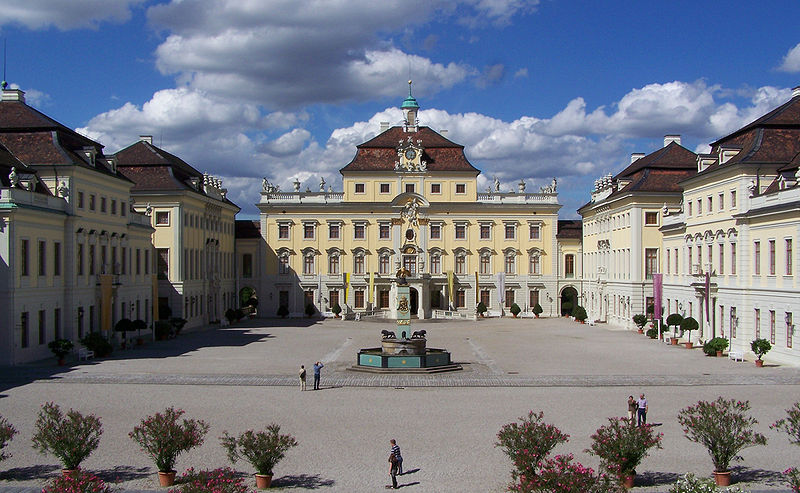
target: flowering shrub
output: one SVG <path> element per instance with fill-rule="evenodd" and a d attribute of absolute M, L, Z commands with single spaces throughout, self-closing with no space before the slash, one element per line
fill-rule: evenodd
<path fill-rule="evenodd" d="M 79 469 L 70 475 L 62 475 L 54 477 L 50 482 L 48 482 L 42 490 L 42 493 L 111 493 L 111 488 L 104 483 L 100 478 L 88 472 Z"/>
<path fill-rule="evenodd" d="M 789 484 L 791 488 L 793 493 L 800 493 L 800 469 L 796 468 L 790 468 L 782 472 L 785 477 L 785 481 Z"/>
<path fill-rule="evenodd" d="M 43 454 L 49 452 L 58 458 L 65 469 L 77 469 L 81 462 L 85 459 L 98 447 L 102 429 L 101 419 L 92 414 L 85 416 L 72 408 L 64 415 L 58 405 L 50 402 L 42 406 L 35 424 L 35 432 L 32 439 L 34 449 L 38 450 Z"/>
<path fill-rule="evenodd" d="M 272 475 L 274 466 L 284 457 L 286 451 L 297 445 L 297 441 L 290 435 L 280 435 L 280 425 L 272 423 L 265 430 L 256 433 L 252 430 L 246 431 L 238 437 L 231 437 L 226 430 L 220 442 L 227 451 L 229 460 L 234 463 L 240 458 L 247 460 L 256 470 L 258 474 L 267 475 Z"/>
<path fill-rule="evenodd" d="M 637 426 L 633 424 L 626 418 L 608 418 L 609 424 L 598 429 L 592 437 L 593 443 L 590 449 L 585 451 L 600 458 L 602 467 L 611 474 L 621 479 L 626 476 L 635 475 L 635 469 L 648 454 L 648 450 L 654 447 L 660 449 L 663 433 L 655 433 L 651 425 Z"/>
<path fill-rule="evenodd" d="M 10 457 L 10 454 L 6 454 L 3 450 L 8 444 L 12 439 L 17 432 L 16 430 L 4 417 L 0 416 L 0 461 Z"/>
<path fill-rule="evenodd" d="M 706 447 L 712 459 L 715 472 L 727 472 L 731 461 L 741 459 L 738 455 L 739 451 L 745 448 L 757 445 L 766 445 L 767 440 L 765 436 L 752 430 L 753 425 L 757 424 L 757 420 L 746 414 L 750 408 L 749 401 L 741 401 L 729 400 L 719 397 L 715 402 L 700 401 L 695 405 L 681 410 L 678 416 L 678 420 L 687 438 Z"/>
<path fill-rule="evenodd" d="M 190 449 L 201 445 L 209 427 L 203 420 L 185 419 L 181 423 L 177 422 L 185 412 L 170 406 L 165 411 L 145 418 L 129 433 L 129 437 L 138 443 L 154 462 L 160 472 L 170 472 L 174 470 L 174 465 L 179 454 Z"/>
<path fill-rule="evenodd" d="M 542 422 L 543 412 L 535 413 L 531 410 L 527 417 L 519 418 L 521 422 L 507 424 L 503 426 L 497 436 L 499 440 L 495 445 L 501 448 L 512 460 L 515 468 L 512 472 L 512 477 L 515 481 L 521 476 L 529 479 L 535 477 L 537 473 L 537 467 L 558 444 L 567 442 L 569 437 L 554 426 Z"/>
<path fill-rule="evenodd" d="M 580 462 L 573 462 L 573 455 L 557 455 L 552 458 L 547 458 L 538 464 L 539 468 L 538 473 L 532 477 L 526 476 L 520 477 L 519 481 L 509 486 L 509 491 L 517 493 L 542 492 L 573 493 L 609 493 L 616 490 L 605 475 L 596 475 L 593 469 L 584 467 Z"/>
<path fill-rule="evenodd" d="M 787 414 L 787 418 L 780 419 L 770 426 L 771 429 L 776 429 L 780 431 L 784 431 L 788 436 L 789 441 L 794 444 L 800 446 L 800 402 L 796 402 L 791 408 L 786 410 Z"/>
<path fill-rule="evenodd" d="M 229 468 L 220 468 L 209 471 L 203 470 L 195 472 L 193 468 L 189 468 L 181 477 L 178 481 L 181 487 L 170 489 L 168 493 L 246 493 L 247 489 L 242 479 L 236 472 Z"/>
<path fill-rule="evenodd" d="M 689 473 L 680 479 L 670 488 L 669 493 L 750 493 L 738 487 L 727 487 L 723 489 L 716 486 L 713 480 L 706 478 L 696 478 L 693 474 Z"/>

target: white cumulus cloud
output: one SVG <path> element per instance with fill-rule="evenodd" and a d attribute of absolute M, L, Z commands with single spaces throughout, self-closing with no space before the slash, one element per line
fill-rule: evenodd
<path fill-rule="evenodd" d="M 795 46 L 785 55 L 779 70 L 792 73 L 800 72 L 800 43 Z"/>
<path fill-rule="evenodd" d="M 0 25 L 11 24 L 16 24 L 24 26 L 30 29 L 41 29 L 53 27 L 63 30 L 86 28 L 96 29 L 102 21 L 124 22 L 131 18 L 131 8 L 144 2 L 143 0 L 11 0 L 4 2 L 0 12 Z"/>

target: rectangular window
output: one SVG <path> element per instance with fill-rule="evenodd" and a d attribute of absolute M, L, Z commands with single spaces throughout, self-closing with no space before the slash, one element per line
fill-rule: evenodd
<path fill-rule="evenodd" d="M 736 308 L 731 306 L 730 310 L 729 325 L 729 330 L 731 338 L 735 338 L 736 336 L 737 321 L 736 312 Z"/>
<path fill-rule="evenodd" d="M 386 240 L 390 239 L 390 224 L 388 223 L 382 223 L 380 224 L 379 225 L 379 239 Z"/>
<path fill-rule="evenodd" d="M 76 267 L 77 271 L 77 275 L 80 276 L 84 275 L 84 245 L 78 242 L 77 247 L 77 252 L 76 256 L 77 258 Z"/>
<path fill-rule="evenodd" d="M 389 307 L 389 297 L 390 293 L 389 290 L 380 290 L 379 293 L 379 308 L 384 309 L 390 308 Z"/>
<path fill-rule="evenodd" d="M 730 192 L 731 198 L 731 208 L 736 208 L 736 191 L 732 191 Z"/>
<path fill-rule="evenodd" d="M 769 240 L 768 242 L 769 254 L 768 252 L 769 258 L 769 275 L 774 276 L 776 272 L 776 247 L 775 240 Z"/>
<path fill-rule="evenodd" d="M 89 210 L 91 211 L 95 211 L 96 207 L 95 200 L 96 202 L 96 197 L 94 194 L 90 194 L 89 199 Z"/>
<path fill-rule="evenodd" d="M 775 346 L 776 339 L 775 334 L 776 336 L 776 313 L 773 309 L 769 311 L 770 321 L 770 343 Z"/>
<path fill-rule="evenodd" d="M 242 255 L 242 278 L 251 278 L 253 274 L 253 258 L 252 254 L 247 253 Z"/>
<path fill-rule="evenodd" d="M 390 193 L 390 184 L 388 183 L 381 183 L 380 186 L 380 193 L 382 194 L 386 194 Z"/>
<path fill-rule="evenodd" d="M 77 205 L 79 209 L 83 209 L 84 207 L 84 192 L 80 191 L 79 190 L 78 195 Z"/>
<path fill-rule="evenodd" d="M 505 239 L 507 240 L 511 240 L 515 239 L 515 235 L 516 227 L 514 224 L 505 224 Z"/>
<path fill-rule="evenodd" d="M 38 315 L 38 344 L 42 345 L 46 343 L 46 310 L 39 310 Z"/>
<path fill-rule="evenodd" d="M 511 275 L 516 274 L 516 258 L 514 254 L 510 254 L 505 256 L 505 273 Z"/>
<path fill-rule="evenodd" d="M 364 274 L 365 261 L 365 257 L 361 254 L 357 254 L 354 258 L 353 274 L 362 275 Z"/>
<path fill-rule="evenodd" d="M 736 245 L 735 243 L 731 243 L 731 274 L 734 275 L 736 274 L 737 267 L 736 249 Z"/>
<path fill-rule="evenodd" d="M 794 327 L 793 326 L 793 315 L 790 311 L 785 313 L 786 330 L 786 348 L 792 348 L 793 344 L 792 343 L 792 339 Z"/>
<path fill-rule="evenodd" d="M 379 260 L 379 273 L 382 274 L 389 274 L 390 272 L 390 259 L 389 255 L 381 255 L 380 259 Z"/>
<path fill-rule="evenodd" d="M 455 193 L 458 194 L 466 194 L 466 184 L 462 183 L 456 184 L 456 189 Z"/>
<path fill-rule="evenodd" d="M 61 322 L 61 308 L 55 308 L 54 311 L 53 323 L 54 329 L 54 339 L 62 339 Z"/>
<path fill-rule="evenodd" d="M 125 247 L 121 247 L 121 269 L 120 273 L 123 275 L 127 275 L 127 260 L 128 262 L 127 254 L 127 250 L 129 250 Z"/>
<path fill-rule="evenodd" d="M 61 242 L 54 242 L 53 257 L 53 267 L 54 273 L 53 271 L 54 276 L 61 276 Z"/>
<path fill-rule="evenodd" d="M 540 257 L 537 255 L 533 255 L 530 257 L 530 261 L 529 274 L 535 275 L 539 275 L 540 273 Z"/>
<path fill-rule="evenodd" d="M 708 258 L 709 272 L 713 272 L 713 245 L 708 245 Z"/>
<path fill-rule="evenodd" d="M 144 274 L 149 276 L 150 272 L 150 251 L 149 249 L 144 251 Z"/>
<path fill-rule="evenodd" d="M 304 256 L 303 267 L 303 274 L 309 275 L 314 274 L 315 267 L 314 266 L 314 254 L 308 254 Z"/>
<path fill-rule="evenodd" d="M 287 255 L 282 255 L 279 257 L 278 272 L 280 274 L 288 274 L 289 272 L 289 256 Z"/>
<path fill-rule="evenodd" d="M 46 241 L 38 241 L 38 276 L 46 276 Z"/>
<path fill-rule="evenodd" d="M 357 183 L 353 186 L 355 187 L 354 189 L 356 194 L 364 194 L 365 192 L 365 184 L 363 183 Z"/>
<path fill-rule="evenodd" d="M 530 225 L 529 228 L 529 239 L 532 240 L 539 240 L 540 238 L 540 226 L 538 225 Z"/>
<path fill-rule="evenodd" d="M 721 211 L 724 209 L 724 194 L 722 193 L 721 192 L 718 196 L 718 210 Z"/>
<path fill-rule="evenodd" d="M 329 226 L 329 239 L 336 240 L 340 239 L 340 224 L 338 223 L 330 223 Z"/>
<path fill-rule="evenodd" d="M 106 197 L 101 197 L 100 202 L 100 209 L 102 213 L 106 213 L 107 211 L 107 201 Z"/>
<path fill-rule="evenodd" d="M 125 201 L 121 201 L 120 206 L 120 212 L 121 216 L 125 217 L 127 214 L 127 205 Z"/>
<path fill-rule="evenodd" d="M 455 261 L 455 274 L 463 275 L 466 271 L 466 258 L 463 254 L 456 256 Z"/>
<path fill-rule="evenodd" d="M 284 223 L 278 225 L 278 238 L 281 239 L 289 239 L 289 224 Z"/>
<path fill-rule="evenodd" d="M 658 249 L 651 248 L 647 248 L 645 251 L 645 279 L 652 279 L 654 274 L 658 272 Z"/>
<path fill-rule="evenodd" d="M 167 280 L 169 277 L 169 249 L 165 248 L 156 248 L 158 266 L 157 264 L 157 275 L 159 280 Z"/>
<path fill-rule="evenodd" d="M 713 201 L 711 196 L 710 195 L 707 199 L 707 210 L 709 213 L 713 212 Z"/>
<path fill-rule="evenodd" d="M 304 239 L 314 239 L 315 227 L 315 225 L 311 223 L 304 223 L 303 227 L 303 231 Z"/>
<path fill-rule="evenodd" d="M 529 306 L 532 308 L 538 304 L 539 304 L 539 291 L 537 290 L 531 290 L 529 293 Z"/>
<path fill-rule="evenodd" d="M 488 307 L 491 306 L 490 301 L 490 290 L 486 289 L 481 289 L 479 294 L 480 300 L 484 305 Z"/>
<path fill-rule="evenodd" d="M 724 243 L 719 245 L 719 275 L 724 275 L 725 254 L 725 250 Z"/>
<path fill-rule="evenodd" d="M 658 225 L 658 212 L 645 212 L 645 225 Z"/>
<path fill-rule="evenodd" d="M 567 254 L 564 259 L 565 261 L 565 277 L 572 278 L 575 274 L 575 256 L 571 254 Z"/>
<path fill-rule="evenodd" d="M 491 239 L 490 238 L 491 226 L 487 224 L 481 224 L 480 227 L 480 239 L 485 240 Z"/>
<path fill-rule="evenodd" d="M 702 205 L 702 201 L 701 199 L 697 199 L 697 214 L 700 215 L 703 213 Z"/>
<path fill-rule="evenodd" d="M 111 201 L 111 213 L 112 215 L 116 215 L 117 211 L 117 201 L 113 199 Z"/>
<path fill-rule="evenodd" d="M 117 247 L 112 245 L 111 250 L 111 266 L 112 274 L 117 275 L 121 272 L 119 272 L 119 267 L 117 261 Z"/>
<path fill-rule="evenodd" d="M 677 247 L 674 251 L 674 272 L 676 275 L 679 274 L 679 250 Z"/>
<path fill-rule="evenodd" d="M 332 307 L 339 304 L 339 291 L 337 290 L 330 290 L 329 293 L 329 306 Z"/>
<path fill-rule="evenodd" d="M 430 227 L 430 237 L 432 240 L 436 240 L 441 239 L 441 225 L 439 224 L 431 224 Z"/>
<path fill-rule="evenodd" d="M 437 254 L 431 255 L 430 260 L 430 266 L 431 274 L 441 274 L 441 257 Z"/>
<path fill-rule="evenodd" d="M 405 183 L 405 193 L 414 193 L 415 191 L 415 184 L 411 183 L 407 183 L 406 185 Z"/>
<path fill-rule="evenodd" d="M 515 293 L 513 289 L 507 289 L 505 292 L 505 306 L 506 308 L 510 308 L 514 303 L 515 297 Z"/>
<path fill-rule="evenodd" d="M 461 289 L 460 289 L 456 291 L 455 301 L 456 307 L 457 308 L 464 308 L 466 305 L 466 294 L 465 290 Z"/>
<path fill-rule="evenodd" d="M 466 225 L 464 224 L 456 224 L 455 227 L 455 239 L 466 239 Z"/>
<path fill-rule="evenodd" d="M 432 184 L 431 185 L 431 193 L 434 194 L 441 194 L 441 184 L 439 183 L 434 183 Z"/>
<path fill-rule="evenodd" d="M 791 276 L 793 272 L 792 263 L 793 250 L 792 239 L 785 239 L 785 255 L 786 259 L 785 266 L 786 266 L 785 271 L 785 275 Z"/>
<path fill-rule="evenodd" d="M 687 202 L 688 208 L 687 214 L 690 216 L 694 213 L 693 212 L 692 202 L 690 201 Z"/>
<path fill-rule="evenodd" d="M 21 276 L 27 276 L 30 274 L 29 259 L 30 254 L 29 251 L 29 241 L 26 239 L 22 239 L 20 245 L 20 272 Z"/>
<path fill-rule="evenodd" d="M 170 211 L 156 211 L 155 216 L 155 224 L 158 226 L 168 226 L 170 223 Z"/>
<path fill-rule="evenodd" d="M 490 255 L 486 254 L 480 256 L 479 268 L 480 274 L 491 274 L 491 260 Z"/>
<path fill-rule="evenodd" d="M 365 291 L 360 289 L 354 291 L 354 304 L 355 308 L 364 308 L 365 304 Z"/>
<path fill-rule="evenodd" d="M 96 249 L 95 245 L 89 245 L 88 257 L 89 275 L 95 275 L 95 265 Z"/>
<path fill-rule="evenodd" d="M 755 337 L 756 339 L 760 338 L 760 309 L 754 309 L 754 323 Z"/>
<path fill-rule="evenodd" d="M 756 241 L 754 244 L 754 275 L 760 275 L 760 259 L 761 261 L 760 252 L 761 254 L 760 245 L 760 241 Z"/>
<path fill-rule="evenodd" d="M 365 237 L 365 225 L 363 224 L 355 224 L 354 227 L 354 239 L 364 239 Z"/>
<path fill-rule="evenodd" d="M 20 318 L 21 338 L 20 342 L 22 348 L 27 348 L 29 345 L 29 316 L 28 312 L 22 312 Z"/>

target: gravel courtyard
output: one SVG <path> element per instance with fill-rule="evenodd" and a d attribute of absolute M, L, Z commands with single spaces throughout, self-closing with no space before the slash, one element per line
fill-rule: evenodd
<path fill-rule="evenodd" d="M 750 401 L 761 431 L 769 440 L 768 446 L 746 449 L 734 472 L 734 482 L 753 491 L 787 491 L 779 472 L 800 463 L 800 450 L 767 426 L 785 415 L 785 410 L 800 399 L 800 368 L 769 365 L 757 370 L 753 363 L 706 357 L 699 349 L 688 350 L 654 341 L 635 333 L 547 318 L 543 319 L 490 319 L 473 322 L 418 322 L 413 327 L 428 330 L 428 347 L 447 348 L 464 370 L 440 375 L 374 375 L 348 371 L 359 348 L 379 346 L 380 330 L 393 327 L 385 322 L 252 320 L 229 328 L 182 334 L 179 338 L 113 354 L 111 358 L 58 368 L 52 360 L 22 367 L 0 368 L 0 412 L 20 431 L 7 449 L 14 456 L 0 463 L 0 492 L 39 491 L 48 477 L 61 473 L 56 459 L 33 451 L 30 441 L 38 408 L 46 401 L 100 415 L 105 429 L 99 448 L 83 465 L 123 490 L 158 490 L 155 467 L 126 435 L 141 418 L 173 404 L 212 425 L 203 446 L 178 457 L 177 470 L 230 466 L 218 439 L 225 430 L 235 433 L 276 422 L 300 442 L 275 469 L 274 487 L 287 491 L 380 492 L 389 481 L 386 460 L 390 438 L 396 438 L 403 452 L 405 473 L 398 481 L 410 492 L 502 492 L 510 478 L 511 462 L 493 445 L 499 428 L 532 410 L 545 412 L 545 419 L 570 435 L 570 441 L 555 452 L 570 452 L 585 465 L 597 468 L 597 459 L 584 453 L 590 444 L 590 435 L 610 417 L 625 415 L 627 395 L 646 394 L 651 409 L 647 419 L 664 433 L 663 450 L 657 450 L 639 466 L 635 492 L 664 492 L 685 471 L 709 477 L 713 465 L 704 448 L 685 439 L 675 417 L 680 409 L 701 399 L 710 400 L 720 396 Z M 324 362 L 321 391 L 300 392 L 296 380 L 300 363 L 309 368 L 317 359 Z M 233 467 L 250 475 L 250 465 L 240 462 Z"/>

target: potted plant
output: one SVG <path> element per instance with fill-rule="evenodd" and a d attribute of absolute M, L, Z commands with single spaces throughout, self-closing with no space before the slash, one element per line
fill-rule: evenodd
<path fill-rule="evenodd" d="M 256 313 L 259 302 L 257 297 L 253 296 L 247 300 L 246 306 L 250 307 L 251 309 L 249 315 L 250 319 L 255 318 Z"/>
<path fill-rule="evenodd" d="M 74 472 L 67 475 L 57 476 L 48 482 L 42 490 L 42 493 L 112 493 L 112 489 L 102 481 L 103 480 L 91 473 L 79 469 Z"/>
<path fill-rule="evenodd" d="M 243 479 L 236 471 L 226 467 L 212 470 L 203 470 L 195 471 L 192 467 L 183 473 L 177 482 L 180 486 L 174 489 L 170 489 L 168 493 L 247 493 L 248 491 Z"/>
<path fill-rule="evenodd" d="M 691 339 L 691 331 L 698 329 L 699 325 L 697 321 L 692 317 L 688 317 L 683 319 L 680 323 L 680 327 L 682 332 L 687 332 L 687 342 L 685 342 L 685 347 L 690 350 L 693 346 Z"/>
<path fill-rule="evenodd" d="M 800 402 L 796 402 L 791 408 L 786 410 L 787 417 L 779 420 L 772 424 L 770 428 L 785 432 L 788 436 L 790 443 L 800 446 Z M 793 467 L 783 471 L 786 481 L 791 487 L 793 492 L 800 492 L 800 469 Z"/>
<path fill-rule="evenodd" d="M 167 321 L 163 320 L 159 320 L 154 322 L 154 328 L 155 336 L 157 340 L 167 340 L 171 333 L 172 328 L 171 324 Z"/>
<path fill-rule="evenodd" d="M 479 302 L 476 308 L 477 313 L 480 317 L 484 317 L 486 312 L 487 312 L 487 308 L 485 304 L 481 301 L 482 302 Z"/>
<path fill-rule="evenodd" d="M 99 332 L 91 332 L 79 340 L 82 345 L 94 352 L 95 357 L 100 358 L 109 355 L 112 351 L 112 346 Z"/>
<path fill-rule="evenodd" d="M 538 475 L 537 467 L 557 445 L 567 442 L 569 437 L 553 425 L 543 422 L 543 412 L 535 413 L 531 410 L 527 417 L 521 417 L 519 423 L 515 422 L 504 425 L 497 435 L 498 441 L 495 446 L 502 448 L 504 453 L 511 459 L 514 465 L 512 472 L 513 481 L 524 483 Z"/>
<path fill-rule="evenodd" d="M 32 438 L 33 448 L 39 451 L 43 454 L 50 453 L 59 459 L 63 467 L 65 475 L 70 474 L 97 448 L 103 431 L 100 419 L 92 414 L 84 416 L 78 411 L 71 409 L 64 415 L 58 405 L 52 402 L 48 402 L 43 405 L 39 412 L 35 425 L 35 432 Z"/>
<path fill-rule="evenodd" d="M 752 351 L 756 354 L 757 358 L 755 362 L 757 367 L 763 367 L 763 362 L 762 358 L 767 352 L 771 350 L 771 345 L 769 341 L 762 338 L 758 338 L 751 342 L 751 347 Z"/>
<path fill-rule="evenodd" d="M 521 309 L 517 303 L 513 303 L 509 309 L 514 317 L 515 318 L 517 318 L 519 314 L 522 310 Z"/>
<path fill-rule="evenodd" d="M 284 305 L 280 305 L 277 310 L 276 315 L 282 318 L 286 318 L 289 314 L 288 306 Z"/>
<path fill-rule="evenodd" d="M 230 308 L 226 310 L 224 315 L 227 320 L 228 320 L 229 324 L 232 324 L 235 320 L 235 310 L 231 308 Z"/>
<path fill-rule="evenodd" d="M 572 311 L 573 307 L 573 303 L 569 301 L 564 301 L 566 302 L 562 302 L 562 315 L 567 318 Z"/>
<path fill-rule="evenodd" d="M 546 458 L 538 464 L 538 469 L 534 476 L 520 478 L 519 482 L 509 485 L 508 491 L 523 492 L 593 493 L 606 493 L 618 490 L 611 483 L 609 476 L 605 474 L 596 474 L 592 468 L 586 467 L 579 462 L 575 461 L 572 454 L 565 454 Z"/>
<path fill-rule="evenodd" d="M 177 336 L 188 321 L 185 319 L 178 317 L 173 317 L 168 321 L 174 330 L 174 334 Z"/>
<path fill-rule="evenodd" d="M 342 309 L 338 302 L 332 306 L 331 310 L 337 318 L 339 317 L 342 311 Z"/>
<path fill-rule="evenodd" d="M 637 314 L 632 317 L 633 322 L 637 325 L 638 329 L 637 329 L 639 333 L 643 333 L 643 328 L 647 322 L 647 318 L 646 315 L 642 314 Z"/>
<path fill-rule="evenodd" d="M 306 316 L 310 318 L 311 317 L 316 313 L 316 308 L 313 303 L 308 303 L 305 308 L 305 312 Z"/>
<path fill-rule="evenodd" d="M 126 337 L 126 333 L 134 330 L 133 322 L 127 318 L 122 318 L 115 324 L 114 329 L 115 332 L 122 332 L 121 341 L 121 348 L 125 350 L 127 340 Z"/>
<path fill-rule="evenodd" d="M 143 345 L 144 341 L 141 335 L 141 330 L 147 330 L 147 325 L 145 321 L 141 319 L 137 319 L 133 321 L 133 329 L 137 332 L 137 336 L 136 345 Z"/>
<path fill-rule="evenodd" d="M 677 328 L 683 320 L 683 316 L 677 313 L 673 313 L 667 317 L 667 325 L 673 327 L 673 336 L 671 339 L 671 345 L 677 345 L 678 338 L 677 337 Z"/>
<path fill-rule="evenodd" d="M 746 413 L 750 408 L 749 401 L 727 400 L 720 396 L 715 402 L 700 401 L 694 405 L 681 410 L 678 416 L 678 421 L 683 428 L 684 434 L 690 440 L 705 446 L 711 456 L 714 467 L 714 474 L 717 485 L 727 487 L 730 483 L 730 475 L 729 466 L 731 461 L 740 459 L 739 453 L 742 449 L 757 445 L 767 445 L 765 436 L 753 430 L 753 426 L 757 424 L 757 420 Z"/>
<path fill-rule="evenodd" d="M 175 473 L 174 466 L 179 454 L 201 445 L 209 427 L 203 420 L 185 419 L 179 422 L 184 411 L 170 406 L 163 412 L 145 418 L 128 434 L 155 463 L 158 470 L 159 481 L 162 486 L 169 486 L 174 483 Z"/>
<path fill-rule="evenodd" d="M 626 418 L 613 418 L 608 418 L 608 425 L 599 428 L 592 437 L 593 442 L 591 446 L 586 452 L 599 457 L 601 467 L 629 488 L 633 486 L 633 481 L 636 473 L 635 469 L 648 454 L 651 448 L 661 448 L 662 433 L 656 433 L 651 425 L 637 426 Z"/>
<path fill-rule="evenodd" d="M 533 306 L 532 310 L 536 318 L 539 318 L 540 314 L 544 311 L 539 303 L 537 303 Z"/>
<path fill-rule="evenodd" d="M 721 337 L 715 337 L 706 342 L 703 346 L 704 353 L 710 356 L 715 356 L 720 357 L 729 344 L 728 339 Z"/>
<path fill-rule="evenodd" d="M 49 349 L 54 353 L 58 360 L 58 365 L 65 365 L 65 357 L 73 348 L 73 344 L 70 340 L 64 339 L 56 339 L 48 343 Z"/>
<path fill-rule="evenodd" d="M 3 450 L 13 438 L 13 436 L 18 433 L 16 430 L 4 417 L 0 416 L 0 461 L 4 460 L 10 457 L 10 454 L 6 454 Z"/>
<path fill-rule="evenodd" d="M 651 328 L 646 331 L 646 335 L 650 338 L 652 339 L 656 339 L 658 336 L 658 330 L 655 328 Z"/>
<path fill-rule="evenodd" d="M 226 430 L 221 438 L 222 446 L 226 449 L 229 460 L 234 463 L 243 458 L 256 469 L 256 482 L 259 489 L 269 488 L 272 479 L 274 467 L 285 455 L 290 448 L 297 446 L 297 441 L 289 434 L 280 434 L 280 426 L 272 422 L 265 430 L 257 432 L 250 430 L 246 431 L 237 437 L 231 436 Z"/>
<path fill-rule="evenodd" d="M 573 315 L 577 321 L 579 321 L 583 324 L 584 324 L 587 317 L 587 313 L 584 307 L 580 306 L 577 306 L 575 310 L 573 311 Z"/>

